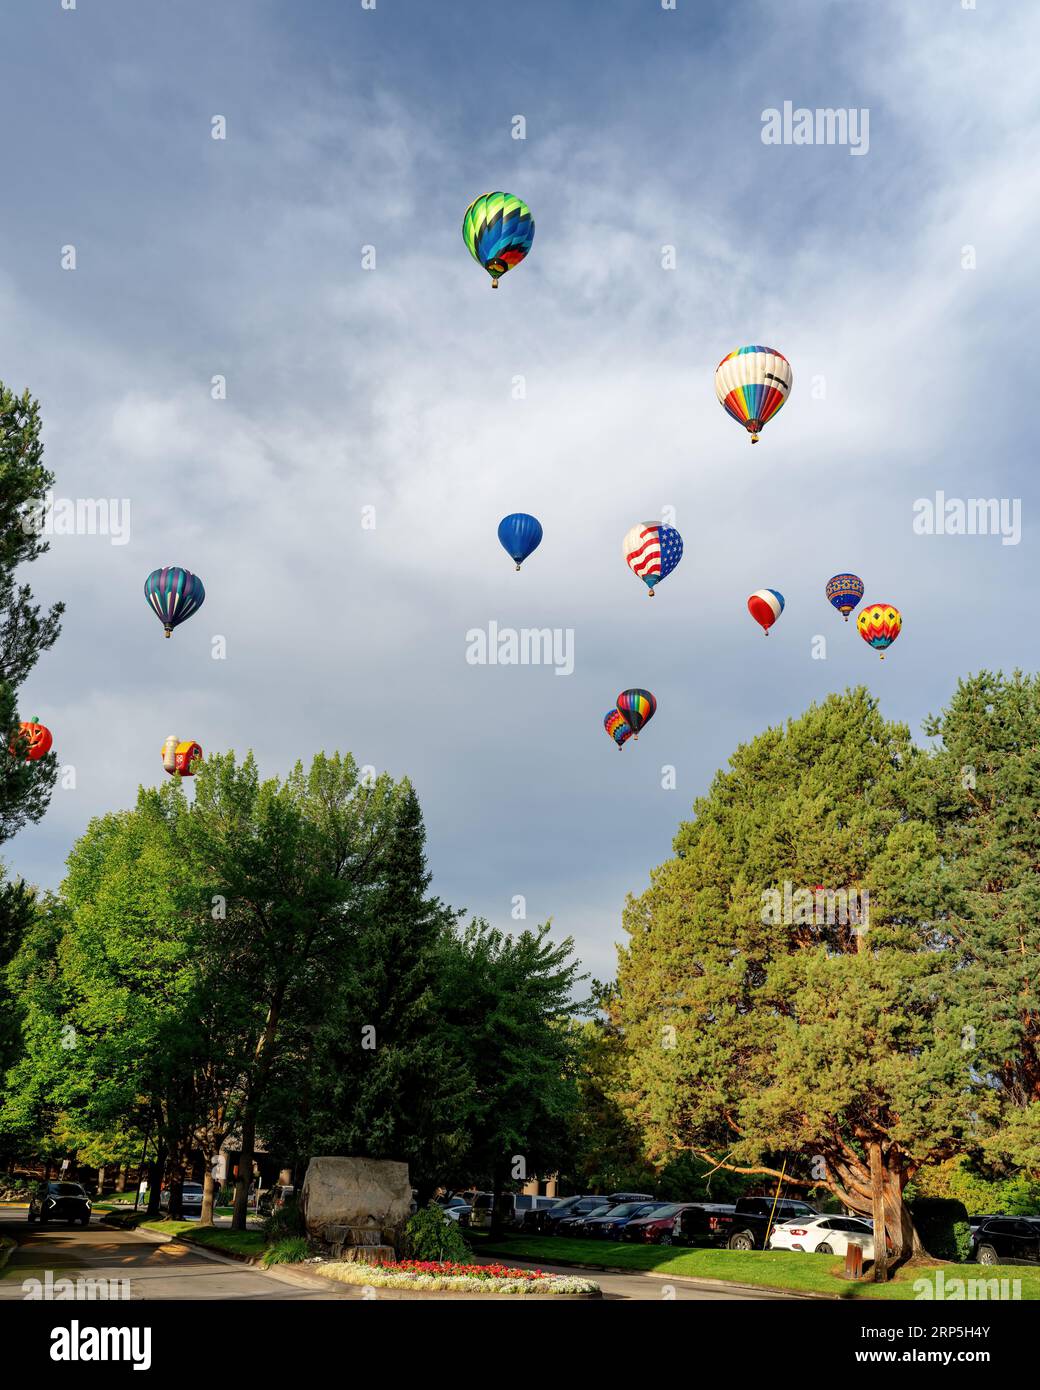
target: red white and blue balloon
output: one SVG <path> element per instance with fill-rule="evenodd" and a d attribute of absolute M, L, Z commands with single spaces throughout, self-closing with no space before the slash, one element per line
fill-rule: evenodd
<path fill-rule="evenodd" d="M 747 601 L 748 610 L 756 622 L 763 628 L 765 635 L 768 635 L 769 630 L 779 617 L 785 606 L 783 595 L 774 589 L 760 589 L 752 594 Z"/>
<path fill-rule="evenodd" d="M 676 567 L 683 554 L 682 538 L 676 529 L 668 525 L 646 522 L 632 527 L 623 539 L 623 552 L 626 562 L 635 574 L 647 585 L 650 598 L 654 593 L 654 587 Z"/>

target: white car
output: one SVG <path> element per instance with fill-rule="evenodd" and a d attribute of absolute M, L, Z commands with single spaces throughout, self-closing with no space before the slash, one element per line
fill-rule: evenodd
<path fill-rule="evenodd" d="M 201 1211 L 203 1199 L 203 1184 L 187 1181 L 182 1184 L 182 1209 L 185 1215 L 201 1215 Z M 160 1207 L 164 1210 L 168 1209 L 171 1195 L 169 1188 L 164 1188 L 160 1197 Z"/>
<path fill-rule="evenodd" d="M 826 1215 L 808 1219 L 802 1218 L 789 1219 L 773 1228 L 769 1241 L 769 1248 L 844 1256 L 850 1244 L 862 1247 L 864 1260 L 873 1260 L 874 1253 L 872 1224 L 862 1218 L 833 1215 Z"/>

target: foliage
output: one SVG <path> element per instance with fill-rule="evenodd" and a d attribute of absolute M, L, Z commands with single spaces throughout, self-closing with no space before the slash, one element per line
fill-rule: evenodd
<path fill-rule="evenodd" d="M 405 1227 L 405 1240 L 408 1257 L 422 1261 L 446 1261 L 456 1263 L 467 1263 L 470 1258 L 470 1252 L 457 1222 L 445 1216 L 443 1209 L 434 1202 L 416 1211 L 409 1219 Z"/>
<path fill-rule="evenodd" d="M 271 1212 L 265 1221 L 263 1227 L 264 1237 L 270 1244 L 304 1234 L 303 1216 L 296 1198 L 292 1197 L 286 1200 L 283 1205 Z"/>
<path fill-rule="evenodd" d="M 268 1245 L 263 1254 L 261 1262 L 265 1267 L 281 1264 L 291 1264 L 298 1263 L 308 1258 L 309 1252 L 309 1246 L 306 1238 L 299 1236 L 291 1236 L 279 1239 Z"/>
<path fill-rule="evenodd" d="M 962 1202 L 956 1199 L 918 1197 L 912 1204 L 914 1224 L 926 1252 L 937 1259 L 967 1261 L 971 1254 L 972 1238 L 967 1212 Z"/>

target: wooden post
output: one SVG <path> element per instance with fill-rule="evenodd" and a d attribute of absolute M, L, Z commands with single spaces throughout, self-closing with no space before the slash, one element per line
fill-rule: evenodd
<path fill-rule="evenodd" d="M 888 1272 L 887 1232 L 886 1228 L 882 1155 L 880 1142 L 870 1142 L 869 1147 L 872 1201 L 874 1253 L 873 1270 L 873 1278 L 875 1282 L 887 1282 Z"/>

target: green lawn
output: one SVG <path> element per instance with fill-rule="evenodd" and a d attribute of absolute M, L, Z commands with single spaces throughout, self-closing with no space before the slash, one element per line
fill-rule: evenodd
<path fill-rule="evenodd" d="M 228 1253 L 252 1257 L 261 1255 L 265 1247 L 265 1239 L 261 1231 L 233 1231 L 227 1228 L 209 1227 L 200 1227 L 197 1222 L 162 1220 L 142 1223 L 140 1228 L 171 1236 L 189 1235 L 191 1242 Z"/>
<path fill-rule="evenodd" d="M 915 1300 L 914 1280 L 934 1277 L 941 1269 L 949 1298 L 951 1279 L 1020 1280 L 1022 1299 L 1040 1299 L 1040 1270 L 1029 1267 L 983 1267 L 973 1264 L 946 1264 L 900 1270 L 893 1282 L 881 1286 L 865 1281 L 853 1283 L 842 1278 L 844 1259 L 818 1255 L 779 1251 L 741 1252 L 709 1248 L 691 1249 L 563 1238 L 507 1236 L 493 1243 L 481 1233 L 466 1232 L 475 1253 L 554 1264 L 579 1264 L 594 1267 L 611 1267 L 749 1284 L 798 1292 L 825 1293 L 848 1299 L 876 1299 Z"/>

